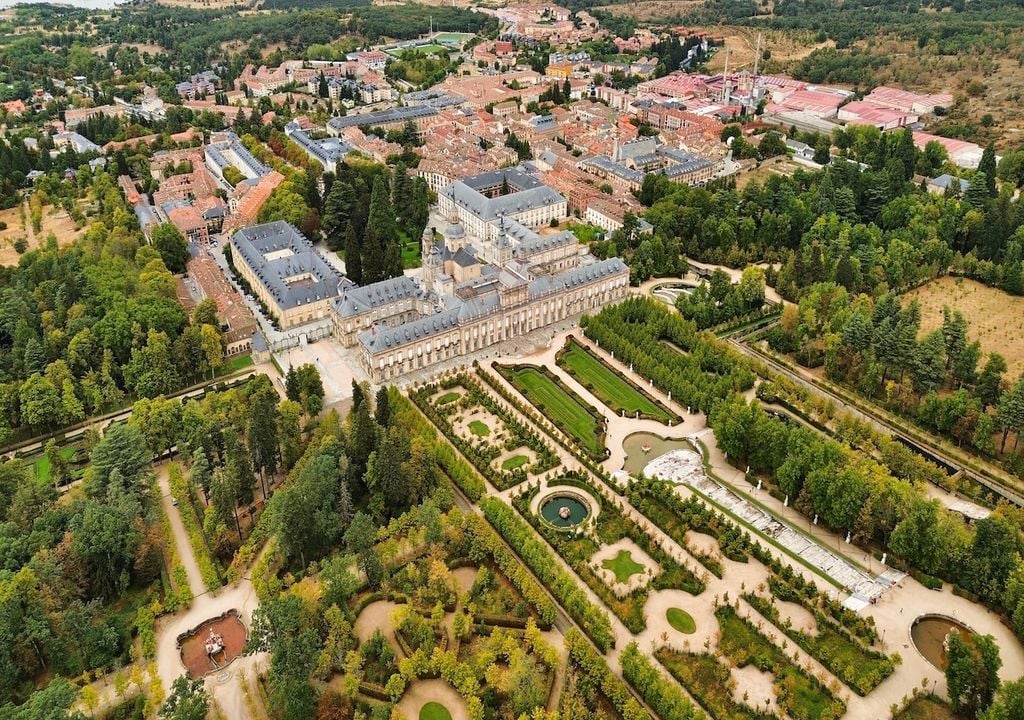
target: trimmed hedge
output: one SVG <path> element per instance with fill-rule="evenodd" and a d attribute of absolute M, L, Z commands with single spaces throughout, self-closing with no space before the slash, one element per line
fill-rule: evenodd
<path fill-rule="evenodd" d="M 475 514 L 467 517 L 467 529 L 473 534 L 478 549 L 490 556 L 501 571 L 523 596 L 538 614 L 540 621 L 538 625 L 550 628 L 557 618 L 557 608 L 533 576 L 511 552 L 503 545 L 492 527 L 483 519 Z"/>
<path fill-rule="evenodd" d="M 662 675 L 646 656 L 640 652 L 636 642 L 630 642 L 619 657 L 623 676 L 643 698 L 646 703 L 664 720 L 694 720 L 706 718 L 704 713 L 697 709 L 679 688 Z"/>
<path fill-rule="evenodd" d="M 752 593 L 746 593 L 742 596 L 755 610 L 775 625 L 801 648 L 814 658 L 859 695 L 865 696 L 893 673 L 895 665 L 892 659 L 880 652 L 864 647 L 858 642 L 852 639 L 846 631 L 819 612 L 814 613 L 817 624 L 817 633 L 812 635 L 792 627 L 790 621 L 783 622 L 777 608 L 772 600 Z"/>
<path fill-rule="evenodd" d="M 172 496 L 177 504 L 182 522 L 188 535 L 202 579 L 208 590 L 215 590 L 223 585 L 222 576 L 215 560 L 210 552 L 187 484 L 183 476 L 180 466 L 176 463 L 169 463 L 168 468 L 168 478 Z"/>
<path fill-rule="evenodd" d="M 631 693 L 628 684 L 611 672 L 604 658 L 599 655 L 576 628 L 572 628 L 564 635 L 570 663 L 608 698 L 623 720 L 651 720 L 651 716 L 643 706 Z"/>
<path fill-rule="evenodd" d="M 480 504 L 485 516 L 490 523 L 515 550 L 519 556 L 545 585 L 601 651 L 605 652 L 614 647 L 615 640 L 610 621 L 607 615 L 590 601 L 574 579 L 560 567 L 556 559 L 544 543 L 537 539 L 527 524 L 519 518 L 512 508 L 499 499 L 489 497 L 483 499 Z"/>

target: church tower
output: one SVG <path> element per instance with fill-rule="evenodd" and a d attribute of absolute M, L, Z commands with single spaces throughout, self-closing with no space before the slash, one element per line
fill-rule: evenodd
<path fill-rule="evenodd" d="M 511 261 L 513 248 L 506 229 L 506 221 L 504 217 L 500 217 L 498 231 L 494 244 L 494 263 L 502 267 Z"/>
<path fill-rule="evenodd" d="M 441 255 L 434 241 L 434 229 L 428 226 L 424 231 L 422 238 L 422 248 L 421 252 L 423 272 L 424 289 L 429 293 L 434 293 L 436 290 L 436 283 L 437 277 L 440 272 L 442 261 Z"/>

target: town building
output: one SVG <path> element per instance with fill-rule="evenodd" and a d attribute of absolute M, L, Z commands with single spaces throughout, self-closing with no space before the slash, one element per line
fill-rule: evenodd
<path fill-rule="evenodd" d="M 438 212 L 453 223 L 461 224 L 467 233 L 489 245 L 495 236 L 498 221 L 504 218 L 529 228 L 538 228 L 559 221 L 567 215 L 567 200 L 520 166 L 489 172 L 455 181 L 438 194 Z"/>
<path fill-rule="evenodd" d="M 313 139 L 306 131 L 299 129 L 299 123 L 292 121 L 285 126 L 285 134 L 312 159 L 320 163 L 325 170 L 332 170 L 335 166 L 346 154 L 352 150 L 351 146 L 336 137 L 331 137 L 319 139 Z"/>
<path fill-rule="evenodd" d="M 253 292 L 276 319 L 281 329 L 288 329 L 327 317 L 330 310 L 330 301 L 352 283 L 337 272 L 296 228 L 282 220 L 240 229 L 230 238 L 234 265 L 239 274 L 249 285 Z"/>

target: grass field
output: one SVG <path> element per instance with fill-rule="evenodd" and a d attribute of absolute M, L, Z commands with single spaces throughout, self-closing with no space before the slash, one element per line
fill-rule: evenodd
<path fill-rule="evenodd" d="M 455 401 L 459 399 L 460 394 L 456 392 L 450 392 L 443 395 L 437 399 L 436 404 L 439 405 L 444 405 Z"/>
<path fill-rule="evenodd" d="M 409 239 L 404 233 L 400 234 L 401 252 L 403 268 L 407 269 L 420 268 L 422 261 L 421 255 L 422 249 L 421 242 L 417 239 Z"/>
<path fill-rule="evenodd" d="M 962 716 L 954 714 L 949 706 L 936 698 L 928 696 L 922 696 L 913 700 L 906 709 L 896 715 L 894 720 L 962 720 Z"/>
<path fill-rule="evenodd" d="M 217 373 L 219 375 L 227 375 L 252 366 L 254 364 L 251 355 L 247 353 L 246 354 L 233 357 L 228 359 Z"/>
<path fill-rule="evenodd" d="M 479 420 L 473 420 L 468 423 L 469 430 L 474 434 L 480 437 L 487 437 L 490 433 L 490 428 L 483 422 Z"/>
<path fill-rule="evenodd" d="M 449 49 L 441 45 L 434 43 L 430 44 L 399 48 L 387 51 L 387 53 L 395 57 L 401 57 L 408 53 L 412 53 L 420 55 L 428 55 L 432 54 L 443 55 L 448 53 Z"/>
<path fill-rule="evenodd" d="M 595 417 L 575 394 L 559 385 L 550 377 L 533 366 L 523 366 L 515 367 L 503 366 L 499 369 L 509 379 L 520 387 L 527 398 L 540 412 L 557 426 L 580 443 L 582 447 L 592 454 L 604 454 L 603 431 Z"/>
<path fill-rule="evenodd" d="M 419 720 L 452 720 L 452 716 L 444 706 L 436 702 L 427 702 L 421 709 L 419 715 Z"/>
<path fill-rule="evenodd" d="M 998 289 L 989 287 L 973 280 L 943 276 L 911 291 L 904 296 L 905 304 L 912 298 L 918 298 L 921 310 L 921 337 L 942 325 L 942 310 L 944 305 L 960 311 L 969 322 L 968 335 L 970 339 L 979 341 L 983 352 L 999 351 L 1007 362 L 1007 378 L 1017 378 L 1024 369 L 1024 297 L 1010 295 Z"/>
<path fill-rule="evenodd" d="M 636 562 L 629 551 L 625 550 L 620 550 L 615 557 L 606 559 L 602 563 L 602 567 L 611 570 L 619 583 L 626 583 L 632 575 L 643 572 L 644 566 Z"/>
<path fill-rule="evenodd" d="M 524 455 L 515 455 L 506 459 L 501 466 L 502 470 L 511 471 L 526 465 L 529 463 L 529 458 Z"/>
<path fill-rule="evenodd" d="M 565 351 L 558 357 L 557 363 L 578 381 L 593 392 L 595 396 L 616 413 L 620 414 L 624 411 L 629 417 L 639 411 L 641 416 L 665 423 L 673 418 L 669 413 L 630 382 L 617 374 L 583 346 L 570 339 Z"/>
<path fill-rule="evenodd" d="M 38 480 L 49 482 L 50 478 L 51 463 L 44 453 L 32 463 L 34 472 Z M 66 462 L 70 462 L 76 452 L 76 448 L 72 446 L 60 448 L 60 454 Z"/>
<path fill-rule="evenodd" d="M 687 634 L 693 634 L 697 628 L 694 620 L 690 614 L 679 608 L 670 608 L 666 614 L 666 618 L 671 626 L 680 633 Z"/>

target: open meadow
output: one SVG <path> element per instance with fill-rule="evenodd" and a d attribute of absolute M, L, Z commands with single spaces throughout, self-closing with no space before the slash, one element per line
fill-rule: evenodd
<path fill-rule="evenodd" d="M 921 322 L 920 333 L 922 337 L 942 325 L 942 310 L 945 305 L 962 312 L 969 323 L 969 339 L 979 341 L 983 352 L 997 351 L 1003 355 L 1007 363 L 1007 377 L 1014 380 L 1024 369 L 1024 297 L 1012 296 L 1001 290 L 987 286 L 972 280 L 945 276 L 927 283 L 905 294 L 905 302 L 917 297 L 921 307 Z"/>

